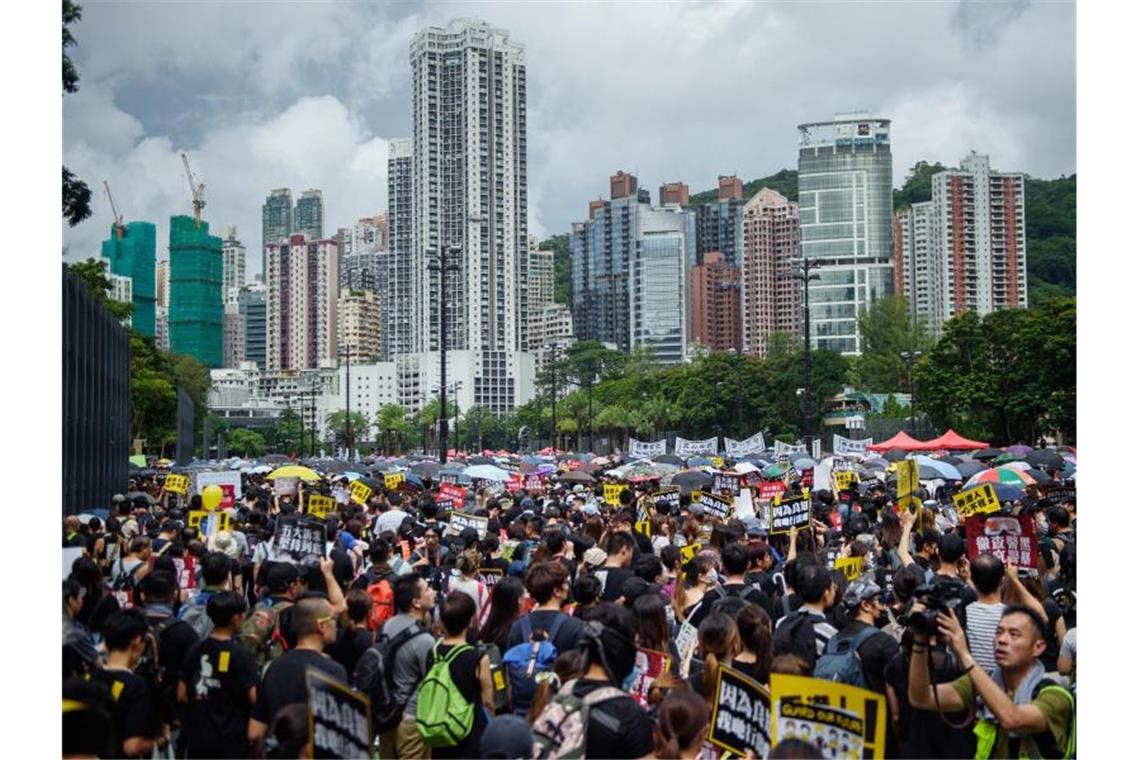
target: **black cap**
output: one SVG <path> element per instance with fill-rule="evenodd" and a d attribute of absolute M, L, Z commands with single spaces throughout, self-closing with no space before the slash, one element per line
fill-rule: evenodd
<path fill-rule="evenodd" d="M 300 578 L 300 574 L 297 567 L 289 563 L 275 562 L 268 570 L 266 576 L 266 582 L 270 591 L 276 593 L 285 591 L 294 582 Z"/>

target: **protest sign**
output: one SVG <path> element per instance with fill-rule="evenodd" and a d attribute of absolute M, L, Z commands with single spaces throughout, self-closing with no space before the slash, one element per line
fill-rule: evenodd
<path fill-rule="evenodd" d="M 953 495 L 952 500 L 960 519 L 970 518 L 975 515 L 992 513 L 1001 510 L 1001 505 L 996 495 L 996 491 L 991 483 L 985 483 Z"/>
<path fill-rule="evenodd" d="M 728 490 L 734 497 L 740 493 L 740 476 L 730 473 L 716 473 L 714 476 L 714 484 L 713 488 L 714 492 L 719 493 Z"/>
<path fill-rule="evenodd" d="M 615 506 L 620 505 L 620 493 L 627 487 L 623 484 L 613 484 L 607 483 L 603 485 L 603 499 L 605 503 Z"/>
<path fill-rule="evenodd" d="M 643 442 L 630 437 L 628 450 L 631 459 L 649 458 L 655 456 L 666 454 L 667 439 L 663 439 L 655 442 Z"/>
<path fill-rule="evenodd" d="M 685 458 L 704 453 L 712 455 L 716 453 L 717 443 L 717 437 L 699 441 L 693 441 L 678 437 L 675 438 L 674 451 L 675 455 Z"/>
<path fill-rule="evenodd" d="M 978 554 L 987 553 L 993 554 L 1008 564 L 1015 565 L 1019 568 L 1036 571 L 1038 555 L 1037 527 L 1033 516 L 1023 514 L 1016 516 L 998 516 L 976 515 L 965 520 L 967 557 L 972 561 Z"/>
<path fill-rule="evenodd" d="M 841 571 L 848 581 L 853 581 L 859 578 L 863 573 L 864 559 L 861 555 L 860 557 L 840 557 L 835 559 L 834 568 Z"/>
<path fill-rule="evenodd" d="M 388 473 L 384 475 L 384 485 L 385 489 L 391 491 L 399 489 L 400 484 L 404 482 L 405 478 L 404 474 L 401 471 L 396 473 Z"/>
<path fill-rule="evenodd" d="M 638 648 L 635 658 L 635 675 L 632 688 L 626 691 L 640 704 L 644 707 L 648 707 L 648 700 L 650 688 L 656 678 L 669 670 L 671 663 L 671 659 L 668 654 L 648 649 Z"/>
<path fill-rule="evenodd" d="M 866 453 L 867 449 L 873 442 L 872 438 L 856 440 L 846 438 L 837 434 L 833 434 L 833 452 L 836 454 L 862 454 Z"/>
<path fill-rule="evenodd" d="M 805 489 L 799 496 L 787 500 L 782 494 L 774 498 L 771 505 L 769 534 L 775 535 L 789 532 L 792 527 L 799 529 L 810 525 L 811 515 L 811 505 L 810 492 Z"/>
<path fill-rule="evenodd" d="M 516 472 L 511 474 L 505 484 L 506 490 L 513 494 L 522 489 L 523 487 L 523 476 Z"/>
<path fill-rule="evenodd" d="M 372 493 L 372 488 L 358 480 L 352 483 L 350 487 L 350 496 L 351 500 L 363 506 L 367 506 L 367 501 Z"/>
<path fill-rule="evenodd" d="M 688 563 L 694 556 L 700 552 L 703 547 L 701 543 L 697 542 L 681 547 L 680 551 L 683 563 Z"/>
<path fill-rule="evenodd" d="M 305 672 L 310 733 L 309 758 L 354 758 L 370 756 L 372 731 L 370 700 L 324 672 L 308 667 Z"/>
<path fill-rule="evenodd" d="M 766 448 L 762 431 L 757 433 L 743 441 L 739 441 L 729 438 L 725 438 L 725 449 L 726 453 L 730 458 L 737 459 L 748 454 L 762 452 Z"/>
<path fill-rule="evenodd" d="M 679 671 L 682 678 L 688 678 L 691 660 L 698 641 L 698 629 L 687 619 L 682 621 L 674 640 L 680 660 L 679 665 Z"/>
<path fill-rule="evenodd" d="M 183 600 L 189 598 L 190 593 L 194 591 L 197 586 L 196 571 L 196 562 L 193 556 L 188 553 L 185 557 L 170 557 L 171 561 L 176 571 L 177 583 Z"/>
<path fill-rule="evenodd" d="M 203 510 L 191 510 L 187 516 L 187 527 L 196 530 L 200 532 L 200 525 L 202 521 L 208 513 Z"/>
<path fill-rule="evenodd" d="M 480 517 L 453 512 L 450 517 L 448 535 L 457 536 L 461 534 L 463 530 L 469 527 L 476 529 L 480 538 L 486 537 L 488 517 Z"/>
<path fill-rule="evenodd" d="M 771 677 L 771 695 L 772 714 L 771 733 L 773 745 L 785 738 L 804 738 L 802 723 L 806 723 L 808 742 L 815 746 L 815 724 L 824 726 L 824 746 L 830 743 L 830 729 L 835 728 L 837 742 L 841 725 L 850 733 L 858 733 L 861 739 L 861 750 L 853 750 L 849 747 L 847 756 L 842 754 L 840 744 L 833 757 L 883 758 L 885 754 L 887 711 L 884 697 L 874 692 L 850 685 L 808 677 L 773 673 Z M 806 716 L 803 707 L 830 708 L 843 714 L 816 715 L 810 721 L 806 717 L 786 718 L 782 716 L 785 711 Z"/>
<path fill-rule="evenodd" d="M 436 501 L 450 504 L 451 509 L 460 509 L 463 505 L 466 499 L 467 492 L 465 488 L 452 484 L 441 484 L 436 497 Z"/>
<path fill-rule="evenodd" d="M 189 487 L 189 477 L 185 475 L 175 474 L 170 474 L 166 476 L 164 483 L 164 488 L 167 492 L 179 494 L 186 494 Z"/>
<path fill-rule="evenodd" d="M 539 474 L 533 473 L 527 475 L 525 481 L 525 489 L 532 492 L 540 492 L 543 488 L 543 476 Z"/>
<path fill-rule="evenodd" d="M 829 547 L 826 552 L 827 566 L 830 569 L 835 569 L 839 553 L 839 549 L 833 547 Z"/>
<path fill-rule="evenodd" d="M 717 517 L 722 520 L 726 520 L 732 515 L 732 501 L 726 498 L 717 495 L 702 492 L 700 496 L 699 502 L 704 513 Z"/>
<path fill-rule="evenodd" d="M 836 491 L 846 491 L 851 485 L 860 483 L 860 479 L 857 473 L 847 470 L 833 472 Z"/>
<path fill-rule="evenodd" d="M 670 511 L 680 506 L 680 487 L 672 486 L 655 491 L 650 494 L 650 502 L 654 505 L 661 501 L 665 501 Z"/>
<path fill-rule="evenodd" d="M 231 519 L 229 513 L 225 512 L 203 512 L 204 517 L 200 518 L 197 525 L 200 538 L 206 539 L 222 531 L 231 531 Z"/>
<path fill-rule="evenodd" d="M 771 699 L 768 690 L 758 682 L 733 669 L 721 666 L 718 670 L 709 728 L 708 740 L 716 746 L 742 756 L 751 751 L 756 758 L 763 758 L 768 756 Z"/>
<path fill-rule="evenodd" d="M 785 489 L 784 481 L 780 480 L 778 481 L 764 481 L 758 484 L 758 496 L 761 501 L 770 501 L 783 493 Z"/>
<path fill-rule="evenodd" d="M 278 520 L 272 542 L 275 560 L 295 564 L 312 564 L 324 557 L 326 541 L 326 529 L 324 524 L 305 521 L 286 521 Z"/>
<path fill-rule="evenodd" d="M 437 481 L 442 484 L 458 484 L 459 473 L 451 472 L 440 472 L 437 477 Z"/>
<path fill-rule="evenodd" d="M 78 559 L 84 555 L 84 547 L 80 546 L 78 547 L 64 547 L 62 560 L 63 578 L 67 578 L 70 575 L 73 563 Z"/>
<path fill-rule="evenodd" d="M 919 487 L 919 467 L 917 461 L 912 459 L 898 461 L 896 470 L 897 478 L 897 503 L 900 510 L 906 508 L 913 502 L 916 508 L 922 505 L 915 495 Z"/>
<path fill-rule="evenodd" d="M 800 472 L 800 482 L 801 486 L 809 488 L 814 487 L 814 467 L 810 467 Z"/>
<path fill-rule="evenodd" d="M 299 478 L 293 477 L 280 477 L 274 480 L 274 493 L 279 496 L 293 496 L 297 493 L 297 489 L 299 482 Z"/>
<path fill-rule="evenodd" d="M 778 712 L 775 716 L 776 733 L 775 737 L 776 743 L 788 739 L 799 739 L 818 749 L 823 758 L 857 758 L 863 756 L 863 739 L 864 727 L 862 719 L 854 713 L 842 709 L 807 703 L 780 701 L 778 705 Z"/>
<path fill-rule="evenodd" d="M 634 531 L 647 537 L 647 538 L 651 536 L 651 522 L 648 520 L 640 520 L 634 523 Z"/>
<path fill-rule="evenodd" d="M 807 448 L 805 444 L 792 445 L 776 440 L 774 446 L 774 452 L 778 457 L 783 456 L 787 457 L 795 455 L 807 455 Z"/>
<path fill-rule="evenodd" d="M 745 487 L 739 494 L 735 496 L 733 504 L 733 513 L 736 518 L 742 520 L 746 520 L 755 516 L 755 511 L 753 503 L 751 490 Z"/>
<path fill-rule="evenodd" d="M 334 498 L 317 494 L 310 494 L 308 500 L 308 514 L 322 519 L 330 513 L 335 513 L 337 510 L 337 503 Z"/>
<path fill-rule="evenodd" d="M 700 526 L 699 539 L 698 539 L 702 546 L 707 546 L 710 542 L 713 530 L 713 525 L 705 523 Z"/>
<path fill-rule="evenodd" d="M 206 487 L 210 485 L 217 485 L 222 490 L 223 498 L 217 509 L 225 510 L 232 508 L 241 497 L 241 474 L 237 471 L 230 471 L 226 472 L 200 472 L 195 475 L 195 493 L 201 495 Z"/>
<path fill-rule="evenodd" d="M 503 569 L 498 567 L 480 567 L 478 572 L 482 577 L 484 582 L 489 589 L 493 588 L 503 576 Z"/>

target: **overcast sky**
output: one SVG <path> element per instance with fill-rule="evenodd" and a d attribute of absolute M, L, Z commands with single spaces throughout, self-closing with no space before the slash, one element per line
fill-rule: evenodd
<path fill-rule="evenodd" d="M 64 97 L 64 163 L 93 190 L 93 215 L 74 229 L 63 225 L 69 260 L 97 255 L 112 219 L 101 185 L 106 178 L 126 220 L 149 220 L 158 226 L 158 258 L 167 258 L 168 217 L 191 212 L 190 194 L 178 153 L 185 150 L 206 187 L 205 217 L 216 234 L 233 224 L 248 249 L 250 280 L 260 269 L 261 203 L 273 187 L 324 190 L 326 234 L 386 208 L 387 139 L 410 136 L 408 46 L 416 30 L 472 15 L 504 29 L 527 47 L 530 226 L 539 238 L 568 231 L 570 223 L 585 218 L 588 200 L 608 192 L 608 176 L 619 168 L 636 174 L 654 195 L 661 181 L 685 180 L 693 193 L 714 187 L 718 174 L 735 173 L 746 181 L 796 166 L 797 124 L 857 109 L 891 119 L 896 187 L 920 158 L 955 164 L 970 148 L 990 154 L 994 168 L 1046 178 L 1076 172 L 1075 6 L 1064 2 L 536 3 L 463 3 L 436 0 L 426 3 L 85 3 L 72 54 L 80 75 L 80 92 Z"/>

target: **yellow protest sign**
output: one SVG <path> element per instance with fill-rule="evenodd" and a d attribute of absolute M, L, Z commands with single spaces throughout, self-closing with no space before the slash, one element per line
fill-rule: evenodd
<path fill-rule="evenodd" d="M 910 459 L 897 462 L 897 494 L 900 500 L 916 493 L 919 487 L 919 466 L 916 460 Z"/>
<path fill-rule="evenodd" d="M 642 534 L 647 537 L 651 537 L 651 524 L 649 520 L 642 520 L 635 523 L 634 527 L 634 531 Z"/>
<path fill-rule="evenodd" d="M 722 468 L 724 465 L 724 459 L 719 456 L 711 456 L 710 459 L 714 467 L 718 468 Z"/>
<path fill-rule="evenodd" d="M 211 520 L 215 520 L 216 527 L 212 532 L 215 534 L 222 531 L 231 531 L 231 519 L 228 512 L 219 512 L 191 511 L 188 526 L 196 529 L 200 538 L 206 539 L 210 533 Z M 199 515 L 195 521 L 194 517 L 195 515 Z"/>
<path fill-rule="evenodd" d="M 996 495 L 996 491 L 991 483 L 985 483 L 954 495 L 952 500 L 960 518 L 964 519 L 977 514 L 987 514 L 1001 510 L 1001 505 Z"/>
<path fill-rule="evenodd" d="M 367 501 L 372 493 L 372 489 L 368 485 L 358 480 L 352 483 L 350 487 L 350 496 L 351 500 L 363 506 L 367 506 Z"/>
<path fill-rule="evenodd" d="M 798 733 L 789 734 L 789 725 L 794 732 L 801 730 L 800 719 L 808 719 L 798 713 L 808 706 L 817 710 L 830 707 L 828 716 L 816 715 L 814 720 L 830 725 L 843 727 L 856 733 L 862 740 L 862 748 L 844 756 L 883 758 L 885 754 L 887 711 L 885 697 L 874 692 L 846 684 L 801 676 L 773 673 L 771 677 L 771 743 L 773 747 L 789 735 L 799 739 Z M 793 713 L 797 714 L 795 721 L 791 717 Z"/>
<path fill-rule="evenodd" d="M 625 486 L 622 484 L 604 484 L 603 489 L 603 493 L 604 503 L 616 506 L 620 504 L 620 495 Z"/>
<path fill-rule="evenodd" d="M 337 504 L 334 498 L 311 493 L 308 500 L 308 514 L 322 519 L 332 512 L 337 511 Z"/>
<path fill-rule="evenodd" d="M 189 486 L 189 477 L 185 475 L 171 474 L 166 477 L 164 484 L 165 490 L 172 493 L 182 494 L 186 494 Z"/>
<path fill-rule="evenodd" d="M 840 570 L 848 581 L 853 581 L 859 578 L 863 573 L 864 559 L 861 555 L 860 557 L 853 557 L 837 558 L 835 561 L 835 569 Z"/>
<path fill-rule="evenodd" d="M 858 474 L 852 471 L 836 471 L 834 475 L 836 490 L 841 491 L 847 490 L 852 484 L 858 484 L 860 481 Z"/>
<path fill-rule="evenodd" d="M 703 547 L 701 543 L 694 543 L 681 547 L 680 551 L 683 562 L 687 563 L 700 552 Z"/>
<path fill-rule="evenodd" d="M 203 510 L 193 510 L 188 513 L 187 527 L 195 530 L 199 530 L 200 523 L 208 513 Z"/>
<path fill-rule="evenodd" d="M 390 473 L 384 475 L 384 481 L 385 489 L 389 490 L 389 491 L 398 489 L 399 485 L 405 480 L 404 473 Z"/>

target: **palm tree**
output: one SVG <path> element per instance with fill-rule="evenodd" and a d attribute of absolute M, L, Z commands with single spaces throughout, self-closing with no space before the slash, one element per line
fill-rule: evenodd
<path fill-rule="evenodd" d="M 651 421 L 653 438 L 657 438 L 676 424 L 682 416 L 680 408 L 663 396 L 659 394 L 647 400 L 641 407 L 641 412 Z"/>
<path fill-rule="evenodd" d="M 375 426 L 383 438 L 385 453 L 389 455 L 403 450 L 403 440 L 410 428 L 407 416 L 407 409 L 397 404 L 387 404 L 377 411 L 375 418 Z M 398 447 L 393 446 L 393 438 L 400 443 Z"/>

